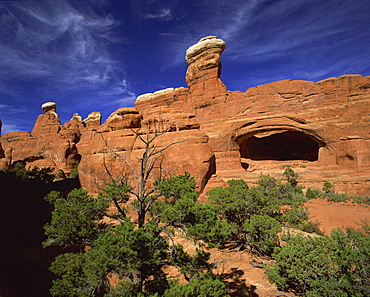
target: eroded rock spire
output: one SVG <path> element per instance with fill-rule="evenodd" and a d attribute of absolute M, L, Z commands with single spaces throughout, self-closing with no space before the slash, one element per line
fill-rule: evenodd
<path fill-rule="evenodd" d="M 220 78 L 221 66 L 220 56 L 226 47 L 226 43 L 221 39 L 220 39 L 215 36 L 208 36 L 201 39 L 195 44 L 191 46 L 187 49 L 185 58 L 187 63 L 189 66 L 186 75 L 186 81 L 190 88 L 194 84 L 214 78 Z"/>

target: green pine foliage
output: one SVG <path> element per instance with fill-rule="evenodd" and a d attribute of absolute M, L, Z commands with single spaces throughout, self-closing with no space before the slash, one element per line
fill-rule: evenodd
<path fill-rule="evenodd" d="M 369 196 L 361 197 L 356 196 L 352 196 L 342 193 L 335 193 L 334 190 L 334 185 L 330 182 L 327 181 L 323 183 L 322 191 L 316 190 L 312 190 L 309 188 L 307 189 L 306 196 L 307 199 L 325 198 L 330 202 L 349 202 L 366 205 L 370 205 L 370 200 Z"/>
<path fill-rule="evenodd" d="M 198 201 L 194 178 L 186 174 L 154 182 L 155 190 L 142 204 L 151 201 L 146 222 L 138 225 L 138 217 L 128 216 L 128 209 L 140 210 L 140 201 L 129 202 L 129 194 L 132 188 L 117 181 L 111 181 L 97 198 L 92 198 L 85 190 L 75 189 L 65 197 L 57 192 L 51 192 L 46 198 L 54 207 L 51 222 L 45 225 L 46 240 L 44 246 L 56 245 L 70 248 L 76 252 L 59 255 L 52 264 L 51 270 L 57 277 L 50 292 L 54 296 L 159 296 L 166 296 L 166 290 L 170 290 L 172 286 L 179 290 L 198 294 L 191 284 L 201 285 L 208 292 L 206 296 L 226 296 L 225 286 L 212 272 L 213 265 L 209 261 L 209 254 L 201 250 L 192 256 L 186 253 L 180 245 L 171 245 L 171 234 L 178 228 L 187 228 L 196 224 L 199 220 L 202 207 Z M 178 283 L 169 281 L 165 269 L 170 266 L 177 267 L 189 282 L 185 289 L 181 289 Z M 109 280 L 112 276 L 119 280 L 118 286 L 111 287 Z M 110 205 L 116 206 L 116 212 L 108 211 Z M 113 219 L 111 223 L 104 223 L 104 218 Z M 211 278 L 214 285 L 208 283 Z M 223 295 L 218 294 L 221 289 Z"/>
<path fill-rule="evenodd" d="M 53 191 L 48 194 L 45 199 L 54 206 L 54 210 L 52 214 L 51 222 L 46 224 L 44 228 L 47 239 L 44 243 L 44 247 L 54 245 L 68 247 L 77 247 L 81 248 L 89 245 L 102 234 L 107 227 L 101 220 L 109 207 L 110 201 L 106 199 L 100 198 L 95 199 L 88 195 L 87 190 L 77 189 L 73 189 L 65 199 L 59 192 Z"/>
<path fill-rule="evenodd" d="M 321 196 L 321 192 L 318 190 L 313 190 L 309 188 L 308 188 L 306 192 L 306 197 L 308 200 L 320 198 Z"/>
<path fill-rule="evenodd" d="M 327 181 L 325 182 L 324 182 L 322 190 L 325 193 L 333 193 L 334 191 L 334 187 L 332 183 L 328 181 Z"/>
<path fill-rule="evenodd" d="M 279 237 L 284 226 L 319 233 L 317 225 L 310 223 L 307 210 L 303 204 L 310 197 L 316 197 L 319 193 L 308 189 L 305 196 L 298 182 L 298 175 L 288 166 L 283 175 L 285 182 L 263 174 L 255 187 L 250 187 L 242 180 L 230 180 L 227 187 L 217 187 L 208 192 L 209 200 L 205 203 L 198 202 L 195 179 L 188 174 L 157 179 L 154 183 L 140 182 L 136 188 L 122 181 L 112 180 L 98 197 L 93 198 L 84 190 L 74 190 L 66 197 L 56 192 L 50 193 L 46 198 L 54 207 L 51 222 L 45 225 L 46 246 L 58 245 L 68 248 L 74 252 L 58 255 L 50 269 L 57 277 L 50 292 L 54 296 L 103 296 L 107 297 L 130 296 L 142 297 L 201 296 L 229 296 L 226 286 L 220 277 L 213 274 L 214 265 L 210 261 L 210 254 L 198 249 L 194 255 L 188 254 L 181 245 L 175 245 L 173 235 L 181 232 L 194 241 L 211 247 L 244 249 L 259 256 L 271 256 L 274 262 L 267 269 L 268 279 L 283 290 L 291 290 L 304 296 L 367 296 L 370 276 L 370 246 L 369 237 L 349 229 L 347 233 L 337 230 L 330 236 L 308 237 L 301 236 L 286 236 L 283 246 Z M 188 282 L 181 285 L 178 280 L 169 279 L 167 272 L 169 267 L 176 267 Z M 110 281 L 113 277 L 119 283 L 112 287 Z M 368 224 L 364 222 L 364 231 L 369 232 Z M 145 154 L 150 155 L 150 149 Z"/>
<path fill-rule="evenodd" d="M 212 269 L 216 267 L 215 265 L 209 262 L 210 257 L 210 253 L 197 249 L 196 250 L 196 254 L 192 256 L 184 251 L 182 245 L 178 244 L 176 247 L 176 252 L 174 256 L 174 262 L 176 266 L 184 276 L 187 281 L 189 281 L 194 278 L 198 278 L 205 273 L 212 274 Z"/>
<path fill-rule="evenodd" d="M 208 192 L 209 198 L 208 208 L 212 205 L 217 219 L 208 230 L 213 230 L 214 233 L 224 235 L 218 241 L 220 248 L 233 241 L 237 247 L 246 249 L 253 253 L 260 255 L 270 255 L 275 247 L 279 246 L 278 234 L 281 230 L 282 226 L 297 228 L 307 228 L 310 224 L 307 210 L 303 205 L 306 199 L 302 192 L 302 188 L 297 185 L 297 181 L 298 175 L 290 168 L 286 168 L 284 174 L 287 182 L 283 183 L 273 177 L 266 175 L 262 175 L 257 182 L 259 186 L 249 188 L 243 180 L 231 180 L 228 182 L 229 186 L 225 188 L 220 187 L 215 188 Z M 203 234 L 198 234 L 198 238 L 208 242 L 207 233 Z"/>
<path fill-rule="evenodd" d="M 287 244 L 275 249 L 272 257 L 274 261 L 273 264 L 266 268 L 269 280 L 277 285 L 279 289 L 286 290 L 293 290 L 295 293 L 306 296 L 369 296 L 370 290 L 370 237 L 365 235 L 361 232 L 350 230 L 346 233 L 341 230 L 334 230 L 330 236 L 311 237 L 300 234 L 294 237 L 287 239 Z"/>
<path fill-rule="evenodd" d="M 258 186 L 250 188 L 243 180 L 230 180 L 227 187 L 221 187 L 215 188 L 208 192 L 209 200 L 206 204 L 200 204 L 196 199 L 196 193 L 188 190 L 195 186 L 194 180 L 188 176 L 170 178 L 162 184 L 159 189 L 163 193 L 164 199 L 155 203 L 153 207 L 153 216 L 165 223 L 166 227 L 179 228 L 185 231 L 188 237 L 203 241 L 212 247 L 229 247 L 233 245 L 238 248 L 246 249 L 256 254 L 263 255 L 270 255 L 275 247 L 279 245 L 278 234 L 284 226 L 319 232 L 318 228 L 310 223 L 307 210 L 302 204 L 307 200 L 302 191 L 302 187 L 297 186 L 297 175 L 290 167 L 283 172 L 288 182 L 284 183 L 270 176 L 262 175 L 258 181 Z M 177 186 L 180 180 L 183 187 Z M 182 192 L 180 196 L 179 188 Z"/>
<path fill-rule="evenodd" d="M 267 255 L 271 255 L 275 247 L 279 246 L 279 239 L 278 235 L 281 231 L 282 227 L 281 223 L 275 219 L 267 215 L 253 215 L 243 223 L 243 229 L 249 250 L 253 253 Z"/>
<path fill-rule="evenodd" d="M 12 168 L 7 172 L 11 173 L 15 173 L 16 177 L 20 178 L 22 180 L 39 180 L 48 183 L 52 182 L 54 180 L 55 176 L 52 172 L 52 168 L 41 168 L 33 167 L 33 168 L 29 170 L 26 169 L 24 163 L 19 161 L 14 163 Z"/>

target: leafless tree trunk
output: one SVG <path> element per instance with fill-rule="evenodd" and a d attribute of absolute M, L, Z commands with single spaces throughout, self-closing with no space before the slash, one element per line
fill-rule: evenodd
<path fill-rule="evenodd" d="M 135 166 L 123 155 L 118 153 L 112 149 L 104 138 L 107 148 L 117 157 L 123 160 L 129 169 L 130 174 L 132 177 L 133 185 L 129 185 L 129 181 L 127 177 L 120 181 L 130 186 L 128 191 L 136 198 L 137 205 L 128 205 L 136 211 L 137 215 L 138 228 L 143 227 L 146 219 L 146 216 L 153 202 L 158 199 L 159 195 L 156 191 L 155 187 L 152 183 L 154 179 L 161 179 L 163 173 L 168 171 L 161 166 L 164 158 L 164 151 L 174 145 L 187 141 L 188 139 L 172 142 L 162 148 L 158 148 L 157 143 L 159 137 L 164 134 L 168 133 L 173 130 L 174 126 L 173 124 L 165 129 L 158 129 L 153 133 L 148 132 L 144 135 L 132 129 L 131 130 L 144 145 L 144 151 L 141 157 L 136 160 L 139 162 L 139 169 L 135 171 Z M 118 212 L 122 212 L 118 202 L 113 200 Z M 158 170 L 158 176 L 154 177 L 154 174 L 153 170 Z M 108 173 L 112 179 L 113 177 L 106 167 L 107 174 Z"/>

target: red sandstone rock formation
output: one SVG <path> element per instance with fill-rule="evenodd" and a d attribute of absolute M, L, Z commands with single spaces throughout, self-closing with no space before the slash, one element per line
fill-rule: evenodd
<path fill-rule="evenodd" d="M 49 167 L 53 169 L 55 173 L 59 171 L 66 173 L 71 172 L 75 166 L 79 158 L 75 143 L 79 141 L 79 130 L 68 129 L 61 125 L 56 112 L 56 105 L 49 102 L 46 109 L 44 104 L 43 107 L 45 113 L 39 116 L 34 126 L 32 133 L 23 131 L 8 133 L 2 136 L 1 143 L 5 153 L 1 163 L 3 169 L 7 168 L 16 162 L 21 161 L 25 163 L 27 168 L 37 167 L 40 168 Z M 49 106 L 54 106 L 51 110 Z"/>
<path fill-rule="evenodd" d="M 260 174 L 270 174 L 280 178 L 283 165 L 291 165 L 300 176 L 305 186 L 320 190 L 324 181 L 332 181 L 337 192 L 361 195 L 370 195 L 370 113 L 370 78 L 359 75 L 347 75 L 318 82 L 286 80 L 251 88 L 246 91 L 228 91 L 220 79 L 221 64 L 220 56 L 225 48 L 225 42 L 212 36 L 202 39 L 187 50 L 186 61 L 189 65 L 186 78 L 189 88 L 171 88 L 139 96 L 136 101 L 135 108 L 123 108 L 116 111 L 101 126 L 99 113 L 93 113 L 83 121 L 77 115 L 68 123 L 61 125 L 51 104 L 44 115 L 39 116 L 32 132 L 15 132 L 6 134 L 1 138 L 0 157 L 0 166 L 9 166 L 20 159 L 30 166 L 49 166 L 68 174 L 80 158 L 79 173 L 82 186 L 95 192 L 107 178 L 107 171 L 116 176 L 128 174 L 127 166 L 112 151 L 123 155 L 134 164 L 142 152 L 142 144 L 133 131 L 142 134 L 171 126 L 171 131 L 158 138 L 158 149 L 172 142 L 187 140 L 173 146 L 164 153 L 163 166 L 176 175 L 187 171 L 196 177 L 200 190 L 221 184 L 231 178 L 242 178 L 253 184 Z"/>
<path fill-rule="evenodd" d="M 139 164 L 138 159 L 142 156 L 145 146 L 135 133 L 139 133 L 143 137 L 152 137 L 153 133 L 171 128 L 169 132 L 162 135 L 156 140 L 155 144 L 158 150 L 174 142 L 180 142 L 164 151 L 164 158 L 160 160 L 163 168 L 170 170 L 172 174 L 182 174 L 186 171 L 195 176 L 201 189 L 205 186 L 208 179 L 214 172 L 214 155 L 208 144 L 208 137 L 199 129 L 199 125 L 192 119 L 194 115 L 177 112 L 166 109 L 152 109 L 143 120 L 135 108 L 122 108 L 111 115 L 98 131 L 88 131 L 83 134 L 80 141 L 77 145 L 78 151 L 82 158 L 79 167 L 79 176 L 81 184 L 88 189 L 95 191 L 106 184 L 112 174 L 116 179 L 131 173 L 130 169 L 120 155 L 127 159 L 135 170 L 139 172 Z"/>

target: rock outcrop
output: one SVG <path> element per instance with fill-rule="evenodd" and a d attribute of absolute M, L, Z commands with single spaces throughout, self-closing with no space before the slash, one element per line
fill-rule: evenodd
<path fill-rule="evenodd" d="M 25 163 L 27 169 L 35 167 L 41 168 L 48 167 L 53 169 L 55 173 L 60 172 L 62 174 L 71 172 L 79 159 L 77 151 L 76 144 L 79 140 L 80 129 L 74 130 L 61 125 L 60 121 L 56 113 L 56 104 L 50 102 L 43 104 L 42 109 L 46 112 L 38 117 L 34 126 L 32 133 L 23 131 L 7 133 L 1 137 L 1 144 L 4 150 L 4 158 L 0 160 L 3 169 L 11 167 L 14 163 L 20 161 Z"/>
<path fill-rule="evenodd" d="M 221 66 L 220 57 L 226 46 L 225 41 L 213 36 L 202 39 L 186 51 L 186 61 L 189 65 L 186 75 L 187 88 L 171 88 L 139 96 L 133 108 L 122 108 L 116 111 L 101 125 L 101 114 L 93 112 L 83 122 L 77 114 L 62 127 L 52 104 L 44 108 L 45 114 L 39 116 L 32 132 L 15 132 L 6 134 L 1 138 L 0 157 L 0 166 L 9 166 L 16 161 L 23 161 L 29 166 L 49 166 L 68 174 L 79 160 L 79 175 L 82 186 L 95 192 L 108 177 L 108 172 L 115 176 L 123 176 L 130 173 L 124 160 L 118 154 L 134 164 L 143 151 L 143 145 L 138 135 L 153 135 L 156 131 L 170 128 L 169 132 L 159 137 L 156 144 L 159 149 L 173 142 L 180 142 L 165 151 L 162 165 L 173 174 L 182 174 L 185 170 L 196 177 L 200 191 L 222 183 L 232 178 L 242 178 L 253 184 L 261 173 L 281 177 L 282 166 L 290 165 L 299 174 L 304 185 L 320 190 L 324 181 L 332 181 L 337 192 L 361 195 L 370 195 L 370 78 L 359 75 L 347 75 L 318 82 L 290 80 L 280 81 L 251 88 L 245 91 L 228 91 L 220 79 Z"/>

